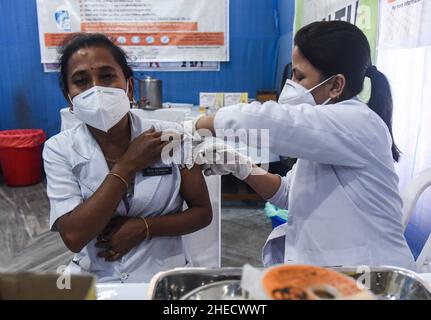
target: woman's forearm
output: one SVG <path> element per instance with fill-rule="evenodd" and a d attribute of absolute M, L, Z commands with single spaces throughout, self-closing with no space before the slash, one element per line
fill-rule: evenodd
<path fill-rule="evenodd" d="M 104 228 L 113 217 L 120 202 L 126 191 L 126 185 L 117 177 L 112 175 L 108 175 L 100 186 L 92 196 L 73 210 L 70 214 L 65 215 L 58 219 L 57 223 L 57 227 L 67 247 L 74 252 L 78 252 L 89 242 L 102 232 Z M 131 174 L 124 168 L 117 166 L 110 171 L 117 174 L 129 182 Z"/>
<path fill-rule="evenodd" d="M 253 164 L 253 169 L 252 174 L 249 175 L 244 181 L 259 194 L 262 198 L 266 200 L 272 198 L 279 188 L 280 188 L 281 180 L 280 176 L 272 174 L 267 172 L 261 168 Z"/>
<path fill-rule="evenodd" d="M 209 225 L 212 220 L 212 211 L 211 207 L 191 207 L 183 212 L 175 214 L 151 217 L 146 218 L 148 225 L 150 237 L 177 236 L 188 234 L 201 229 Z"/>
<path fill-rule="evenodd" d="M 278 175 L 271 174 L 262 169 L 254 164 L 253 169 L 253 174 L 246 179 L 245 180 L 249 186 L 253 188 L 262 198 L 267 199 L 271 198 L 278 190 L 280 188 L 281 180 Z M 206 129 L 211 131 L 215 137 L 215 133 L 214 124 L 215 115 L 208 115 L 200 118 L 196 123 L 196 130 Z"/>

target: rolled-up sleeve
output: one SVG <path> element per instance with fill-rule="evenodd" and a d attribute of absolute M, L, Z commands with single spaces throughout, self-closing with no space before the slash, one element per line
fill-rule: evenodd
<path fill-rule="evenodd" d="M 279 208 L 282 209 L 288 209 L 289 200 L 289 196 L 288 198 L 291 182 L 291 180 L 292 174 L 295 168 L 295 165 L 294 168 L 287 173 L 285 177 L 281 177 L 281 183 L 279 188 L 277 191 L 271 198 L 267 199 L 267 201 Z"/>
<path fill-rule="evenodd" d="M 72 171 L 72 167 L 70 161 L 58 142 L 55 138 L 52 138 L 46 142 L 43 152 L 44 168 L 46 173 L 47 183 L 47 193 L 50 204 L 50 229 L 53 231 L 57 231 L 55 224 L 58 218 L 70 212 L 79 205 L 83 201 L 79 184 Z"/>

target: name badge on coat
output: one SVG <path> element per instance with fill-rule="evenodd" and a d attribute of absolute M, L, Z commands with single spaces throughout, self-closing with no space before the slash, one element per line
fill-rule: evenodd
<path fill-rule="evenodd" d="M 160 167 L 146 168 L 142 170 L 142 175 L 145 176 L 156 176 L 167 175 L 171 175 L 173 171 L 171 166 L 169 167 Z"/>

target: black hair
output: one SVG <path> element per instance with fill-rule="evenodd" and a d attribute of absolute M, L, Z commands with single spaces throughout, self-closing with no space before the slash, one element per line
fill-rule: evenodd
<path fill-rule="evenodd" d="M 367 105 L 381 117 L 386 124 L 393 140 L 392 127 L 392 119 L 393 105 L 391 91 L 389 83 L 384 74 L 378 71 L 376 67 L 372 65 L 369 43 L 364 33 L 357 27 L 351 23 L 340 21 L 321 21 L 312 23 L 300 29 L 295 36 L 294 43 L 299 49 L 304 56 L 315 68 L 319 70 L 325 79 L 337 74 L 343 74 L 346 79 L 346 83 L 345 88 L 340 98 L 342 100 L 347 100 L 357 95 L 362 91 L 365 77 L 369 77 L 371 81 L 371 95 Z M 392 155 L 394 160 L 398 162 L 401 153 L 393 141 L 392 148 Z"/>
<path fill-rule="evenodd" d="M 283 70 L 282 77 L 280 85 L 280 89 L 277 94 L 277 100 L 281 94 L 282 91 L 287 80 L 292 78 L 292 63 L 287 63 L 289 64 L 286 64 Z"/>
<path fill-rule="evenodd" d="M 69 60 L 73 54 L 82 48 L 89 47 L 103 47 L 109 49 L 117 63 L 120 65 L 126 80 L 133 76 L 133 72 L 127 61 L 127 56 L 125 52 L 111 41 L 106 35 L 99 33 L 76 33 L 67 39 L 65 43 L 60 50 L 61 55 L 59 60 L 60 70 L 59 78 L 60 86 L 66 93 L 68 89 L 67 81 L 68 65 Z"/>

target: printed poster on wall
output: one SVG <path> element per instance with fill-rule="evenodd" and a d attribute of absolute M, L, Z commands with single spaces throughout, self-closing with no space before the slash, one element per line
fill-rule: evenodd
<path fill-rule="evenodd" d="M 188 71 L 186 72 L 195 71 L 220 71 L 220 62 L 204 61 L 184 61 L 180 62 L 155 62 L 133 63 L 128 62 L 130 66 L 134 71 L 142 72 L 140 71 L 159 72 L 166 72 L 170 71 L 174 72 Z M 43 63 L 44 72 L 59 72 L 59 63 Z"/>
<path fill-rule="evenodd" d="M 86 0 L 37 0 L 38 21 L 41 55 L 42 63 L 56 63 L 58 58 L 58 49 L 62 44 L 72 33 L 81 32 L 101 32 L 108 35 L 120 46 L 124 49 L 133 63 L 158 62 L 210 62 L 229 61 L 229 0 Z"/>
<path fill-rule="evenodd" d="M 379 48 L 384 49 L 413 48 L 427 46 L 431 46 L 431 0 L 380 0 L 380 21 Z"/>

